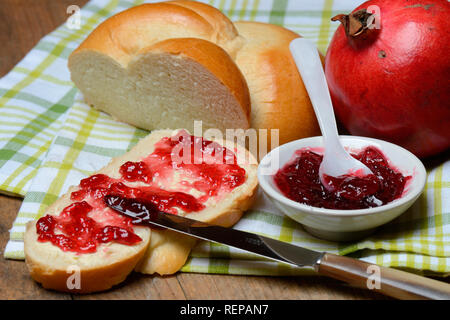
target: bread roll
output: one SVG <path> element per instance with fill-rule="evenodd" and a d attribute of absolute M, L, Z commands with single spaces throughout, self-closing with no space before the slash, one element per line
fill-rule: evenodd
<path fill-rule="evenodd" d="M 49 242 L 37 241 L 36 220 L 27 224 L 24 241 L 26 261 L 32 277 L 46 288 L 62 291 L 84 293 L 105 290 L 123 281 L 134 268 L 139 271 L 145 273 L 171 274 L 178 271 L 185 263 L 192 248 L 196 242 L 193 238 L 167 230 L 150 229 L 145 227 L 134 227 L 135 233 L 143 240 L 135 245 L 127 245 L 111 242 L 99 245 L 94 253 L 77 253 L 63 250 Z M 235 153 L 239 165 L 245 169 L 245 182 L 228 192 L 209 197 L 206 201 L 202 210 L 188 213 L 180 209 L 177 214 L 184 215 L 193 219 L 225 226 L 231 226 L 239 220 L 245 210 L 249 208 L 254 198 L 257 185 L 257 162 L 249 152 L 240 146 L 234 143 L 221 140 L 214 140 L 220 144 L 224 145 Z M 138 162 L 152 154 L 155 149 L 155 144 L 165 137 L 171 137 L 177 131 L 167 130 L 152 131 L 153 132 L 139 142 L 135 147 L 125 154 L 114 159 L 105 167 L 97 172 L 114 179 L 121 179 L 120 167 L 127 161 Z M 199 196 L 194 189 L 186 191 L 186 179 L 181 177 L 179 169 L 174 169 L 171 178 L 151 181 L 164 190 L 175 191 L 179 189 L 192 195 Z M 80 190 L 79 186 L 75 186 L 48 208 L 44 215 L 59 216 L 64 208 L 76 201 L 71 199 L 71 193 Z M 69 288 L 67 282 L 72 273 L 68 273 L 74 266 L 80 270 L 81 288 Z M 88 200 L 89 204 L 95 207 L 90 217 L 97 221 L 104 219 L 106 212 Z M 120 180 L 127 186 L 144 187 L 149 185 L 142 182 L 129 182 Z M 115 214 L 113 210 L 106 214 Z"/>
<path fill-rule="evenodd" d="M 307 93 L 289 50 L 289 42 L 300 36 L 285 28 L 265 23 L 249 22 L 232 22 L 218 10 L 206 4 L 193 1 L 170 1 L 137 6 L 115 15 L 99 25 L 69 57 L 69 67 L 72 79 L 83 94 L 89 104 L 110 114 L 117 119 L 147 130 L 184 127 L 192 131 L 194 120 L 203 120 L 202 129 L 217 128 L 223 131 L 227 129 L 278 129 L 279 141 L 273 141 L 275 146 L 297 139 L 321 134 Z M 271 149 L 271 132 L 268 132 L 267 151 Z M 262 133 L 258 138 L 266 140 Z M 260 157 L 266 153 L 260 150 Z"/>
<path fill-rule="evenodd" d="M 249 128 L 250 100 L 246 81 L 230 56 L 234 54 L 240 45 L 240 40 L 232 23 L 219 10 L 207 5 L 185 1 L 161 3 L 145 4 L 128 9 L 108 19 L 97 27 L 79 47 L 69 56 L 69 66 L 72 80 L 82 92 L 87 103 L 110 114 L 117 119 L 147 130 L 184 127 L 190 131 L 194 130 L 194 120 L 203 120 L 202 129 L 217 128 L 223 131 L 228 128 Z"/>

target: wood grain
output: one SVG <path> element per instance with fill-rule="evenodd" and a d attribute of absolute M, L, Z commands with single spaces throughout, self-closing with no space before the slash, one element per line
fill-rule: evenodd
<path fill-rule="evenodd" d="M 69 294 L 62 294 L 44 290 L 36 283 L 30 279 L 25 263 L 22 261 L 4 260 L 3 255 L 3 251 L 9 238 L 9 230 L 21 204 L 21 199 L 4 196 L 0 196 L 0 212 L 1 216 L 0 223 L 0 246 L 1 250 L 0 267 L 0 299 L 69 299 L 71 298 Z"/>
<path fill-rule="evenodd" d="M 124 283 L 113 289 L 102 293 L 87 295 L 73 295 L 44 290 L 30 278 L 24 262 L 20 261 L 4 260 L 2 251 L 0 262 L 0 299 L 246 299 L 365 299 L 385 299 L 380 295 L 369 291 L 352 288 L 330 279 L 319 277 L 268 277 L 197 274 L 180 273 L 176 275 L 167 277 L 147 276 L 136 274 L 131 274 Z M 4 75 L 45 35 L 63 23 L 67 18 L 66 9 L 68 5 L 75 4 L 81 6 L 85 4 L 87 0 L 1 0 L 0 11 L 0 41 L 2 45 L 0 59 L 0 76 Z M 17 213 L 21 203 L 20 199 L 0 195 L 0 250 L 3 250 L 9 237 L 9 230 Z"/>
<path fill-rule="evenodd" d="M 177 276 L 184 290 L 187 299 L 199 299 L 203 300 L 214 299 L 236 299 L 247 300 L 260 299 L 283 300 L 348 300 L 371 299 L 388 299 L 385 297 L 366 290 L 355 289 L 337 281 L 322 277 L 315 276 L 293 277 L 274 277 L 215 275 L 194 274 L 188 273 L 182 273 Z"/>

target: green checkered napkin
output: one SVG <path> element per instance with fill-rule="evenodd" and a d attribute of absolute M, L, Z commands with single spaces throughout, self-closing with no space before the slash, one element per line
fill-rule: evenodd
<path fill-rule="evenodd" d="M 66 64 L 68 55 L 96 25 L 109 16 L 142 1 L 92 0 L 81 10 L 82 28 L 78 30 L 70 30 L 64 25 L 42 39 L 36 47 L 6 76 L 0 80 L 0 191 L 25 196 L 23 204 L 10 232 L 11 239 L 4 251 L 5 258 L 23 259 L 23 233 L 26 222 L 43 214 L 46 208 L 72 185 L 109 162 L 111 158 L 123 153 L 148 133 L 113 120 L 109 116 L 88 107 L 70 81 Z M 450 160 L 429 172 L 425 192 L 407 213 L 379 229 L 373 236 L 357 243 L 338 244 L 318 239 L 309 235 L 295 222 L 284 216 L 260 193 L 256 205 L 244 215 L 235 228 L 261 234 L 317 250 L 349 255 L 380 265 L 407 268 L 419 273 L 434 274 L 444 276 L 450 273 Z M 335 1 L 329 0 L 287 1 L 243 0 L 217 1 L 208 1 L 234 20 L 255 20 L 283 25 L 316 42 L 324 53 L 329 40 L 337 25 L 329 22 L 330 17 L 341 12 L 349 12 L 362 1 Z M 182 271 L 233 274 L 278 275 L 311 274 L 311 269 L 293 268 L 283 264 L 269 261 L 242 251 L 213 243 L 202 242 L 193 251 Z"/>

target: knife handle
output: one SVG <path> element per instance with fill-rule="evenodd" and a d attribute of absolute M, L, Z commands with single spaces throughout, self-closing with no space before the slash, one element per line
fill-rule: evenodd
<path fill-rule="evenodd" d="M 343 281 L 359 288 L 370 289 L 383 294 L 389 296 L 399 299 L 405 299 L 409 300 L 416 299 L 427 299 L 446 300 L 450 299 L 450 284 L 395 269 L 384 267 L 347 257 L 326 253 L 316 265 L 315 269 L 319 274 Z"/>

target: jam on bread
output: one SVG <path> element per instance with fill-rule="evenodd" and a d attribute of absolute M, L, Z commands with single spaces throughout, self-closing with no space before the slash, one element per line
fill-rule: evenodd
<path fill-rule="evenodd" d="M 215 142 L 193 136 L 182 130 L 175 136 L 162 138 L 156 145 L 153 152 L 139 161 L 127 161 L 119 167 L 120 178 L 113 178 L 103 174 L 96 174 L 81 180 L 78 189 L 71 193 L 70 199 L 74 202 L 63 209 L 59 216 L 47 215 L 39 219 L 36 225 L 38 240 L 44 242 L 49 241 L 63 250 L 79 253 L 91 253 L 96 251 L 99 244 L 110 242 L 115 242 L 127 245 L 134 245 L 141 240 L 133 231 L 131 220 L 116 213 L 104 204 L 104 197 L 109 194 L 130 198 L 138 198 L 154 204 L 158 210 L 172 214 L 197 212 L 203 209 L 210 198 L 219 198 L 246 182 L 246 170 L 238 165 L 236 155 L 230 150 Z"/>

